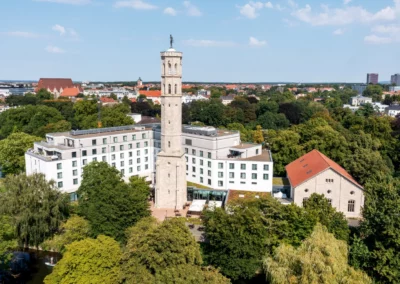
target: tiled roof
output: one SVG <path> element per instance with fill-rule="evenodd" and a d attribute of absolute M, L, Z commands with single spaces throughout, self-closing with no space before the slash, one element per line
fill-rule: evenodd
<path fill-rule="evenodd" d="M 75 97 L 82 91 L 78 88 L 80 87 L 69 87 L 64 89 L 63 90 L 63 91 L 60 96 L 65 97 Z"/>
<path fill-rule="evenodd" d="M 40 90 L 41 89 L 50 89 L 52 92 L 55 88 L 58 92 L 62 87 L 62 89 L 66 88 L 70 88 L 74 87 L 74 85 L 71 78 L 41 78 L 38 83 L 37 87 L 35 90 L 36 92 Z"/>
<path fill-rule="evenodd" d="M 301 184 L 313 177 L 326 170 L 330 168 L 336 172 L 340 175 L 344 177 L 354 184 L 362 188 L 346 170 L 332 160 L 327 157 L 315 149 L 310 152 L 304 155 L 286 166 L 286 171 L 292 187 L 296 187 Z"/>
<path fill-rule="evenodd" d="M 101 102 L 106 103 L 111 103 L 118 102 L 112 98 L 108 97 L 102 97 L 100 98 Z"/>
<path fill-rule="evenodd" d="M 152 97 L 160 97 L 161 95 L 161 91 L 159 90 L 149 91 L 145 91 L 141 90 L 139 91 L 140 95 L 143 95 L 149 98 Z"/>

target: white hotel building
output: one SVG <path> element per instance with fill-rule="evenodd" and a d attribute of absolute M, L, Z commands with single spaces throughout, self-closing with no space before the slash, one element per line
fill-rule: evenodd
<path fill-rule="evenodd" d="M 47 134 L 46 141 L 35 143 L 33 149 L 28 150 L 25 156 L 26 162 L 26 171 L 27 175 L 37 172 L 43 173 L 48 180 L 54 180 L 62 191 L 70 193 L 72 200 L 76 198 L 76 192 L 80 184 L 83 167 L 93 161 L 104 161 L 115 167 L 123 173 L 126 180 L 135 175 L 145 177 L 153 186 L 156 181 L 155 167 L 157 155 L 160 150 L 161 138 L 161 130 L 160 125 L 150 124 L 66 132 Z M 229 190 L 238 190 L 258 192 L 272 192 L 273 163 L 270 151 L 262 149 L 261 144 L 242 144 L 240 140 L 240 133 L 235 131 L 221 130 L 210 127 L 203 127 L 183 126 L 182 143 L 186 158 L 186 178 L 188 182 L 188 200 L 211 198 L 224 201 Z"/>

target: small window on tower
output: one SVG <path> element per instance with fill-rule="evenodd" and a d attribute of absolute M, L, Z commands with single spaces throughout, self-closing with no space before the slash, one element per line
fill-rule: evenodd
<path fill-rule="evenodd" d="M 172 142 L 168 141 L 168 147 L 171 147 L 171 143 Z"/>
<path fill-rule="evenodd" d="M 177 94 L 177 84 L 175 84 L 175 94 Z"/>
<path fill-rule="evenodd" d="M 174 74 L 177 74 L 178 72 L 178 66 L 179 65 L 175 64 Z"/>
<path fill-rule="evenodd" d="M 171 88 L 172 88 L 170 83 L 168 86 L 168 94 L 171 94 L 171 90 L 172 92 Z"/>

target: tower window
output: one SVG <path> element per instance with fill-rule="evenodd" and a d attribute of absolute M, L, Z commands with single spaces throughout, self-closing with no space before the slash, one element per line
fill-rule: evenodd
<path fill-rule="evenodd" d="M 171 145 L 171 142 L 169 140 L 168 142 L 168 146 L 170 149 Z"/>
<path fill-rule="evenodd" d="M 172 88 L 170 83 L 168 86 L 168 94 L 171 94 L 171 90 L 172 92 L 171 88 Z"/>
<path fill-rule="evenodd" d="M 177 71 L 178 68 L 178 66 L 176 63 L 175 65 L 174 74 L 177 74 L 178 73 L 178 69 Z"/>
<path fill-rule="evenodd" d="M 172 67 L 170 62 L 168 62 L 168 74 L 171 75 L 172 73 L 172 69 L 171 71 Z"/>
<path fill-rule="evenodd" d="M 177 84 L 175 84 L 175 94 L 177 94 Z"/>

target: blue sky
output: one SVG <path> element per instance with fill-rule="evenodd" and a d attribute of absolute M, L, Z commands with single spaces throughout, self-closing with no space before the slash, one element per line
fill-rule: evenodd
<path fill-rule="evenodd" d="M 390 74 L 400 73 L 400 0 L 281 0 L 259 1 L 229 0 L 199 0 L 183 1 L 161 0 L 1 0 L 0 7 L 0 79 L 37 80 L 41 77 L 70 77 L 74 80 L 136 80 L 140 75 L 144 81 L 160 80 L 159 52 L 168 48 L 170 32 L 175 37 L 175 48 L 184 53 L 184 81 L 196 81 L 274 82 L 281 81 L 306 82 L 364 82 L 367 72 L 379 72 L 381 81 L 390 80 Z"/>

